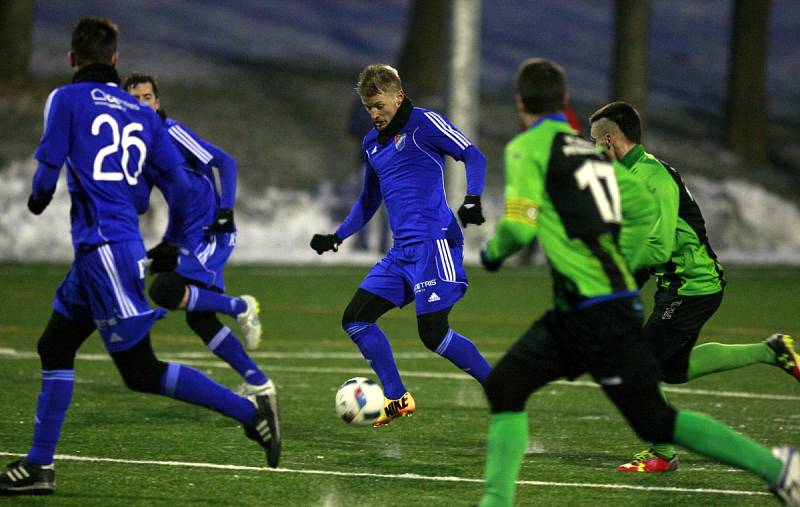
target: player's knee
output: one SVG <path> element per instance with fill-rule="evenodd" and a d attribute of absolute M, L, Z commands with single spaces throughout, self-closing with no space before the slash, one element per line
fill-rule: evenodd
<path fill-rule="evenodd" d="M 386 299 L 360 288 L 356 292 L 343 313 L 342 320 L 342 327 L 347 331 L 348 326 L 356 322 L 375 323 L 379 317 L 396 306 Z"/>
<path fill-rule="evenodd" d="M 74 369 L 74 361 L 77 349 L 86 337 L 91 334 L 92 330 L 79 328 L 74 321 L 54 311 L 46 328 L 37 343 L 37 349 L 43 369 L 47 370 Z"/>
<path fill-rule="evenodd" d="M 432 351 L 436 351 L 439 346 L 447 335 L 450 329 L 448 319 L 449 309 L 438 312 L 435 312 L 418 316 L 418 330 L 420 338 L 426 347 Z"/>
<path fill-rule="evenodd" d="M 515 387 L 515 382 L 507 380 L 500 370 L 495 369 L 490 373 L 485 382 L 484 387 L 490 406 L 490 411 L 493 413 L 506 412 L 511 411 L 516 412 L 524 410 L 525 402 L 528 396 Z"/>
<path fill-rule="evenodd" d="M 347 330 L 349 325 L 353 324 L 354 322 L 358 322 L 357 317 L 357 312 L 352 308 L 353 304 L 349 304 L 346 308 L 342 316 L 341 325 L 343 329 Z"/>
<path fill-rule="evenodd" d="M 149 294 L 154 303 L 169 310 L 174 310 L 178 309 L 185 295 L 186 287 L 183 278 L 179 275 L 173 272 L 160 273 L 154 280 L 149 290 Z"/>
<path fill-rule="evenodd" d="M 37 350 L 43 370 L 73 369 L 76 352 L 68 340 L 60 339 L 53 334 L 45 331 L 37 343 Z"/>

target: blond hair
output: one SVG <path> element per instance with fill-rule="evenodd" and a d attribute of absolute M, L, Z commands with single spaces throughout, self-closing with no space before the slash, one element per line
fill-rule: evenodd
<path fill-rule="evenodd" d="M 355 90 L 361 98 L 366 98 L 388 92 L 396 92 L 402 90 L 402 83 L 398 71 L 394 68 L 386 64 L 372 64 L 365 67 L 359 74 Z"/>

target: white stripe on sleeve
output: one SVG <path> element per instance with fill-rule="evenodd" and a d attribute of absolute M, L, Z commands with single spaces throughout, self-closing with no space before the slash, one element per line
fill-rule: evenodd
<path fill-rule="evenodd" d="M 460 132 L 447 123 L 441 116 L 433 112 L 429 111 L 424 113 L 434 126 L 453 141 L 457 145 L 463 150 L 464 149 L 471 145 L 470 141 Z"/>
<path fill-rule="evenodd" d="M 213 156 L 194 139 L 178 125 L 173 125 L 169 130 L 170 135 L 199 159 L 202 163 L 207 164 L 213 159 Z"/>

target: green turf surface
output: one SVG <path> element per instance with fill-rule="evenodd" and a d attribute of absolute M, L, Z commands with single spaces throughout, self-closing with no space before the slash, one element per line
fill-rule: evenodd
<path fill-rule="evenodd" d="M 47 505 L 208 505 L 351 506 L 359 505 L 466 506 L 480 499 L 488 414 L 480 386 L 445 361 L 426 350 L 417 337 L 413 308 L 391 312 L 380 321 L 398 355 L 398 365 L 419 406 L 415 416 L 378 429 L 349 427 L 334 416 L 333 393 L 343 380 L 358 375 L 374 377 L 339 324 L 342 312 L 366 267 L 231 267 L 226 276 L 231 293 L 250 293 L 261 299 L 265 336 L 256 360 L 277 383 L 285 441 L 280 471 L 265 471 L 263 453 L 230 419 L 165 398 L 132 393 L 125 388 L 96 335 L 88 340 L 76 365 L 76 388 L 58 449 L 56 494 L 46 500 Z M 598 389 L 582 378 L 579 383 L 554 383 L 529 400 L 530 446 L 522 467 L 517 505 L 774 505 L 758 478 L 684 451 L 679 472 L 662 475 L 623 474 L 613 469 L 643 447 Z M 50 313 L 50 299 L 65 271 L 65 266 L 0 264 L 0 453 L 0 463 L 28 450 L 39 379 L 36 341 Z M 800 444 L 800 385 L 776 368 L 760 365 L 698 379 L 669 394 L 675 406 L 708 413 L 767 445 Z M 493 276 L 472 267 L 470 292 L 451 314 L 451 326 L 474 340 L 493 362 L 550 303 L 550 283 L 545 270 L 515 268 Z M 731 267 L 724 305 L 706 327 L 702 341 L 750 343 L 778 330 L 800 336 L 797 290 L 800 269 Z M 179 313 L 157 323 L 152 338 L 160 358 L 191 363 L 224 384 L 235 386 L 240 379 L 217 360 L 188 329 Z M 44 500 L 34 498 L 0 499 L 0 505 L 38 505 Z M 728 490 L 756 495 L 707 492 L 703 489 Z"/>

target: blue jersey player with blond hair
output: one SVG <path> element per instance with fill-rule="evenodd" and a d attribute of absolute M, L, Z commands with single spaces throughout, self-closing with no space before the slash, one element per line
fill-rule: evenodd
<path fill-rule="evenodd" d="M 243 423 L 246 435 L 265 448 L 268 464 L 276 468 L 280 452 L 280 437 L 276 408 L 269 396 L 240 397 L 197 370 L 183 365 L 156 359 L 148 332 L 164 311 L 151 309 L 144 295 L 145 251 L 138 223 L 135 192 L 145 163 L 151 163 L 177 194 L 189 191 L 183 160 L 155 112 L 120 89 L 116 68 L 117 26 L 106 18 L 82 17 L 73 29 L 69 64 L 77 70 L 71 83 L 51 92 L 45 107 L 44 132 L 34 158 L 39 161 L 28 206 L 35 215 L 42 214 L 52 198 L 62 166 L 67 165 L 67 182 L 71 199 L 71 231 L 75 256 L 71 269 L 56 292 L 51 317 L 37 344 L 42 366 L 42 382 L 36 409 L 32 446 L 26 456 L 11 463 L 0 477 L 0 495 L 49 495 L 55 490 L 54 453 L 73 391 L 75 354 L 83 342 L 97 329 L 127 387 L 136 391 L 162 395 L 214 410 Z M 180 230 L 186 211 L 185 199 L 174 199 L 170 219 L 176 225 L 164 238 L 175 245 L 179 238 L 171 234 Z"/>
<path fill-rule="evenodd" d="M 404 385 L 395 363 L 390 342 L 376 323 L 377 319 L 391 309 L 415 302 L 419 335 L 426 347 L 447 359 L 482 383 L 492 369 L 472 341 L 449 328 L 448 316 L 453 306 L 466 293 L 468 282 L 463 266 L 463 235 L 454 215 L 448 206 L 444 189 L 444 164 L 446 155 L 465 164 L 467 177 L 467 195 L 457 213 L 463 225 L 483 223 L 480 196 L 484 186 L 486 167 L 485 158 L 466 136 L 439 113 L 415 106 L 404 92 L 398 72 L 389 65 L 375 64 L 364 67 L 359 76 L 356 90 L 375 126 L 364 138 L 362 148 L 365 170 L 363 191 L 347 216 L 334 234 L 314 234 L 310 246 L 319 254 L 328 251 L 337 251 L 339 244 L 364 226 L 384 201 L 395 243 L 386 256 L 372 268 L 357 290 L 344 312 L 342 325 L 381 380 L 385 396 L 385 407 L 373 426 L 382 426 L 401 416 L 410 416 L 416 409 L 416 402 Z"/>

